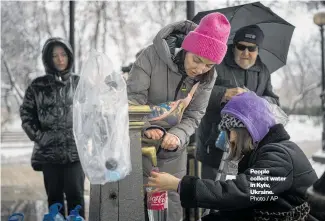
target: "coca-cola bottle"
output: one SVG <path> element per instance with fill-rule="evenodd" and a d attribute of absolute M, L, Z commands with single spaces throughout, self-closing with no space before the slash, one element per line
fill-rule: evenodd
<path fill-rule="evenodd" d="M 147 198 L 147 208 L 149 221 L 167 221 L 168 197 L 168 195 L 167 191 L 165 191 L 153 192 L 154 188 L 152 187 L 148 187 L 146 188 Z M 159 168 L 154 167 L 151 171 L 159 172 Z"/>

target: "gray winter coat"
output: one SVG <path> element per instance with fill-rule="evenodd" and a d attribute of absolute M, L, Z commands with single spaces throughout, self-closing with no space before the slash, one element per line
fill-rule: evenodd
<path fill-rule="evenodd" d="M 222 63 L 216 67 L 218 75 L 213 88 L 207 109 L 206 114 L 202 119 L 202 121 L 197 131 L 197 159 L 204 163 L 205 163 L 212 167 L 217 168 L 219 167 L 220 161 L 223 153 L 215 148 L 215 142 L 219 134 L 218 125 L 221 119 L 220 112 L 223 107 L 221 101 L 225 93 L 227 88 L 245 87 L 272 103 L 279 105 L 279 98 L 273 91 L 270 74 L 266 66 L 263 64 L 258 55 L 255 65 L 247 70 L 241 68 L 234 62 L 233 46 L 229 45 L 227 53 Z"/>
<path fill-rule="evenodd" d="M 160 31 L 154 39 L 153 44 L 146 48 L 137 59 L 132 68 L 128 80 L 127 85 L 129 100 L 143 105 L 146 104 L 153 104 L 155 105 L 169 101 L 173 101 L 178 84 L 181 80 L 182 76 L 173 60 L 174 56 L 171 52 L 171 49 L 168 45 L 165 39 L 168 36 L 172 33 L 181 33 L 185 35 L 195 28 L 195 24 L 189 21 L 184 21 L 169 25 Z M 183 118 L 179 124 L 171 128 L 168 132 L 178 136 L 181 142 L 181 146 L 185 146 L 188 142 L 190 137 L 198 126 L 202 117 L 204 116 L 214 82 L 216 77 L 216 72 L 211 81 L 200 84 L 194 96 L 192 101 L 184 112 Z M 177 94 L 176 100 L 186 97 L 188 93 L 191 89 L 195 82 L 188 77 L 186 77 L 182 89 Z M 186 87 L 186 91 L 182 90 Z"/>

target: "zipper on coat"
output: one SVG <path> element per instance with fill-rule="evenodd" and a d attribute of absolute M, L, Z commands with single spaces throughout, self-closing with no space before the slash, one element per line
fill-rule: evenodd
<path fill-rule="evenodd" d="M 61 111 L 59 111 L 60 107 L 60 103 L 61 105 L 60 101 L 62 102 L 61 94 L 62 88 L 59 87 L 58 90 L 58 95 L 56 92 L 56 104 L 59 104 L 59 105 L 56 110 L 57 110 L 57 120 L 56 125 L 55 132 L 56 134 L 59 129 L 59 124 Z M 55 133 L 54 137 L 55 135 L 55 146 L 54 155 L 56 155 L 58 151 L 59 148 L 58 147 L 59 140 L 57 136 L 56 135 Z M 54 81 L 55 93 L 57 90 L 57 82 Z M 59 73 L 55 73 L 55 75 L 59 77 Z M 60 80 L 61 82 L 61 78 L 57 78 Z M 59 96 L 59 101 L 58 99 Z"/>
<path fill-rule="evenodd" d="M 245 77 L 244 86 L 247 87 L 248 77 L 248 70 L 245 70 Z"/>
<path fill-rule="evenodd" d="M 237 88 L 238 87 L 239 87 L 238 83 L 234 74 L 232 71 L 230 71 L 235 82 Z"/>

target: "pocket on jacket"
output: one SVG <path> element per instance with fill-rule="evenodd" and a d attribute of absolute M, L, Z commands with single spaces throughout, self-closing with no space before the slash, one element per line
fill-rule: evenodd
<path fill-rule="evenodd" d="M 40 158 L 42 158 L 38 155 L 42 155 L 39 145 L 36 142 L 33 148 L 31 159 L 31 164 L 32 168 L 36 171 L 42 171 L 42 163 L 40 163 Z"/>
<path fill-rule="evenodd" d="M 160 172 L 166 172 L 171 174 L 180 178 L 185 175 L 186 175 L 186 163 L 187 155 L 186 150 L 180 150 L 182 151 L 178 151 L 178 153 L 177 157 L 173 157 L 166 159 L 159 158 L 158 161 L 158 165 Z"/>
<path fill-rule="evenodd" d="M 56 143 L 57 138 L 56 140 L 57 133 L 55 132 L 49 131 L 45 131 L 47 132 L 42 132 L 42 134 L 37 142 L 38 145 L 42 148 L 50 146 L 54 146 Z"/>

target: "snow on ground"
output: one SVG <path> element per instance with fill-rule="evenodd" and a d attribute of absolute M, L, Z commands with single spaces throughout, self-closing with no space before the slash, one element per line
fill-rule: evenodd
<path fill-rule="evenodd" d="M 325 171 L 325 165 L 323 164 L 317 163 L 311 160 L 311 162 L 312 166 L 316 173 L 318 177 L 319 179 Z"/>
<path fill-rule="evenodd" d="M 1 156 L 5 157 L 6 158 L 21 156 L 28 155 L 30 156 L 32 153 L 32 147 L 28 147 L 30 148 L 2 148 L 1 151 Z"/>
<path fill-rule="evenodd" d="M 12 117 L 13 120 L 9 123 L 5 124 L 7 125 L 2 126 L 1 130 L 2 132 L 7 131 L 14 132 L 18 132 L 22 131 L 21 122 L 20 116 L 16 115 Z"/>
<path fill-rule="evenodd" d="M 292 115 L 290 116 L 289 117 L 289 121 L 285 128 L 291 136 L 291 140 L 295 142 L 321 140 L 322 128 L 322 118 L 320 117 L 311 117 L 307 115 Z"/>

